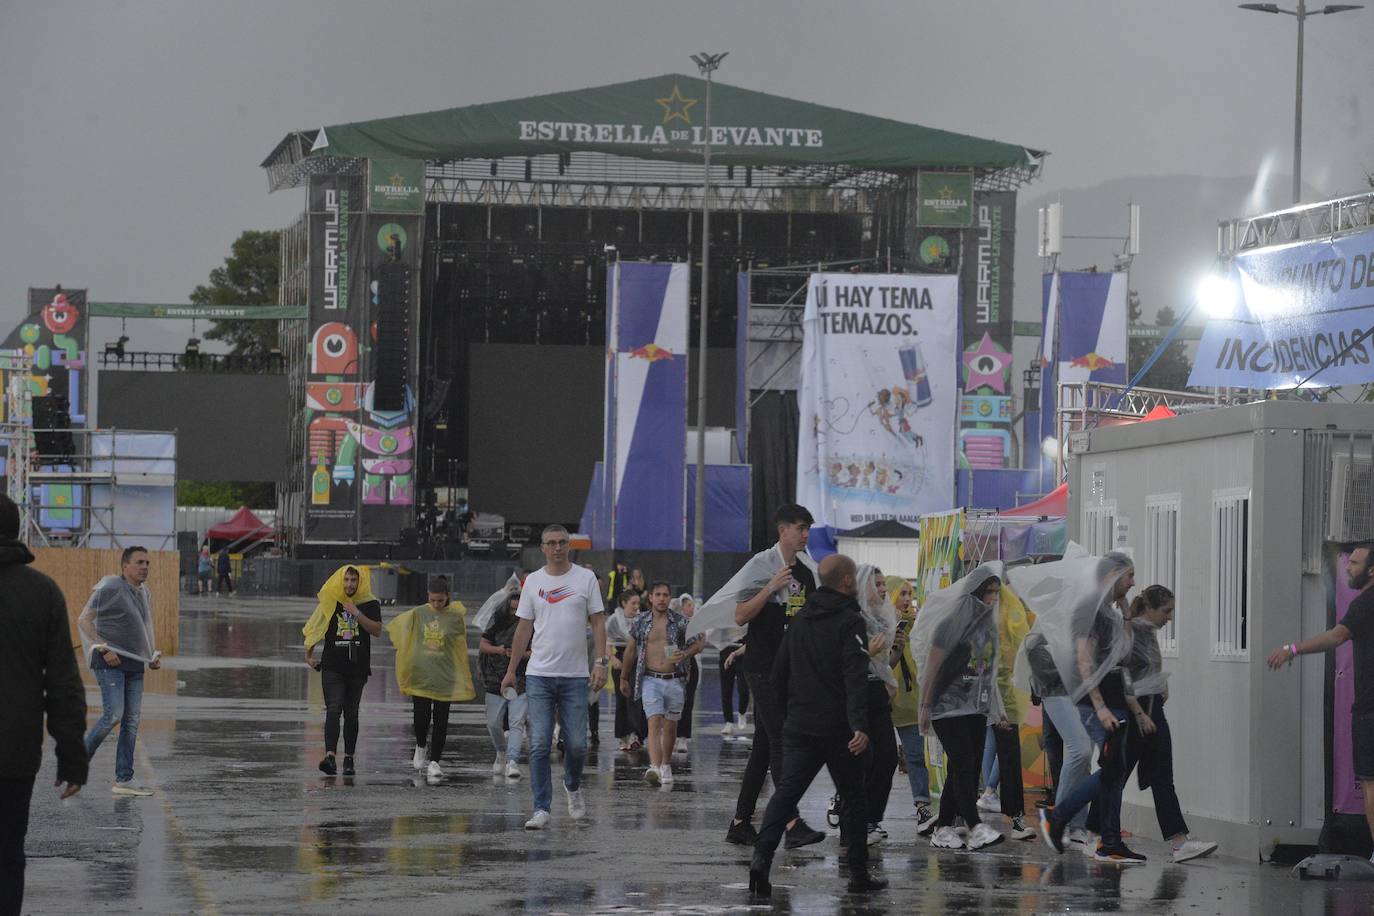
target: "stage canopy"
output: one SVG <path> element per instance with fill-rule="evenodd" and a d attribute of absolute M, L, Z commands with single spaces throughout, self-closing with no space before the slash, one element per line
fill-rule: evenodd
<path fill-rule="evenodd" d="M 591 152 L 666 162 L 699 163 L 704 136 L 705 82 L 697 77 L 669 74 L 618 84 L 337 125 L 287 135 L 263 164 L 277 188 L 296 185 L 312 168 L 304 160 L 328 158 L 396 158 L 437 161 Z M 1005 171 L 1012 186 L 1035 175 L 1045 153 L 1026 147 L 843 110 L 712 82 L 712 156 L 714 164 L 800 169 L 823 166 L 899 173 L 919 169 L 972 169 L 977 177 Z"/>
<path fill-rule="evenodd" d="M 265 523 L 248 508 L 244 505 L 230 519 L 210 527 L 208 531 L 208 538 L 213 541 L 226 541 L 231 542 L 242 541 L 249 542 L 273 539 L 273 527 Z"/>

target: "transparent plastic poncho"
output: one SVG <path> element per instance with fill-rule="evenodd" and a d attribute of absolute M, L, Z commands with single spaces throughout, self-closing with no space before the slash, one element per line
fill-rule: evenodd
<path fill-rule="evenodd" d="M 858 601 L 865 624 L 867 638 L 871 642 L 875 636 L 881 636 L 883 645 L 876 655 L 870 654 L 870 673 L 894 691 L 897 687 L 896 678 L 888 662 L 896 631 L 897 623 L 895 609 L 885 596 L 886 580 L 881 578 L 881 571 L 869 564 L 860 564 L 857 574 Z M 883 587 L 882 593 L 878 587 L 881 580 Z"/>
<path fill-rule="evenodd" d="M 1127 627 L 1132 637 L 1131 650 L 1125 665 L 1129 678 L 1129 692 L 1136 697 L 1167 696 L 1167 685 L 1169 673 L 1163 670 L 1163 662 L 1158 636 L 1158 626 L 1140 617 L 1127 621 Z"/>
<path fill-rule="evenodd" d="M 1003 563 L 995 561 L 980 565 L 964 577 L 945 588 L 930 594 L 917 617 L 912 638 L 913 654 L 921 674 L 922 701 L 930 706 L 932 719 L 969 715 L 985 715 L 998 720 L 1005 715 L 997 684 L 999 625 L 996 606 L 980 599 L 977 594 L 990 579 L 1003 577 Z"/>
<path fill-rule="evenodd" d="M 490 625 L 497 611 L 509 598 L 511 594 L 519 594 L 521 587 L 521 582 L 518 574 L 512 574 L 500 590 L 493 593 L 484 603 L 472 620 L 472 624 L 484 632 Z"/>
<path fill-rule="evenodd" d="M 1017 655 L 1013 681 L 1019 689 L 1044 697 L 1066 696 L 1078 703 L 1111 672 L 1122 665 L 1131 650 L 1131 640 L 1121 613 L 1112 596 L 1121 577 L 1134 569 L 1129 555 L 1117 551 L 1102 557 L 1088 556 L 1079 547 L 1063 560 L 1012 569 L 1009 575 L 1011 587 L 1037 618 Z"/>
<path fill-rule="evenodd" d="M 779 545 L 775 545 L 753 556 L 728 582 L 697 609 L 687 628 L 688 640 L 711 629 L 737 626 L 735 619 L 735 606 L 752 598 L 770 581 L 774 573 L 786 566 Z M 795 559 L 803 564 L 818 582 L 819 578 L 815 561 L 806 551 L 797 554 Z M 773 599 L 785 604 L 787 595 L 780 591 Z"/>
<path fill-rule="evenodd" d="M 80 615 L 79 628 L 86 660 L 91 661 L 95 645 L 103 645 L 123 658 L 144 663 L 150 663 L 157 654 L 154 643 L 151 615 L 151 595 L 146 585 L 132 586 L 122 576 L 111 575 L 102 578 L 95 586 Z"/>

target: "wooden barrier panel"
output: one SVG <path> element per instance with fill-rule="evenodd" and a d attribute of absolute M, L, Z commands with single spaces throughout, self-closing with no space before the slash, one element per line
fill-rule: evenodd
<path fill-rule="evenodd" d="M 34 547 L 35 562 L 32 567 L 54 578 L 66 600 L 73 645 L 81 644 L 76 622 L 96 582 L 105 575 L 119 575 L 122 550 L 54 547 Z M 150 551 L 151 569 L 147 585 L 153 596 L 152 612 L 156 647 L 166 655 L 177 655 L 179 623 L 179 551 Z"/>

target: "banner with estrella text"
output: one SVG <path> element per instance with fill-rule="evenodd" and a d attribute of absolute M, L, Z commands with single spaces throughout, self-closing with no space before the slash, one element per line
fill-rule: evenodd
<path fill-rule="evenodd" d="M 812 274 L 803 321 L 797 499 L 816 517 L 811 541 L 824 554 L 835 533 L 889 518 L 914 526 L 922 515 L 954 507 L 955 422 L 959 396 L 958 347 L 959 301 L 957 275 Z"/>

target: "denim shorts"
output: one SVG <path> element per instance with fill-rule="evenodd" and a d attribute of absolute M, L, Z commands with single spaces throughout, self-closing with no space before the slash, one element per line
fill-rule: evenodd
<path fill-rule="evenodd" d="M 686 679 L 678 678 L 670 680 L 652 677 L 647 675 L 643 679 L 641 690 L 642 703 L 646 717 L 662 716 L 671 721 L 679 721 L 684 707 Z"/>

